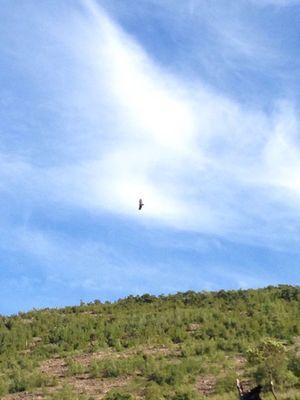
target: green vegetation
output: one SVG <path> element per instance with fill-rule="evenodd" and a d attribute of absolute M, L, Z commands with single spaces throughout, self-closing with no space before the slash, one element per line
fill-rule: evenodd
<path fill-rule="evenodd" d="M 112 390 L 105 398 L 105 400 L 132 400 L 132 396 L 129 394 L 121 393 L 113 391 Z"/>
<path fill-rule="evenodd" d="M 46 398 L 48 400 L 95 400 L 91 397 L 90 397 L 76 393 L 71 387 L 66 385 L 67 386 L 65 386 L 57 391 Z"/>
<path fill-rule="evenodd" d="M 267 387 L 271 378 L 284 398 L 300 399 L 300 288 L 282 285 L 263 289 L 196 293 L 191 291 L 174 295 L 156 297 L 147 294 L 120 300 L 114 303 L 102 303 L 98 300 L 88 304 L 60 309 L 35 310 L 8 317 L 0 316 L 0 396 L 21 391 L 33 392 L 38 389 L 44 399 L 83 399 L 130 400 L 138 397 L 148 400 L 199 400 L 207 397 L 226 400 L 236 398 L 235 381 L 237 376 L 246 381 L 251 380 L 252 384 L 261 383 Z M 100 388 L 86 392 L 78 392 L 74 384 L 76 378 L 88 386 L 91 381 Z M 42 368 L 46 361 L 54 360 L 49 371 Z M 61 372 L 55 372 L 55 360 L 64 360 L 58 364 Z M 109 387 L 101 392 L 100 385 Z M 270 398 L 266 391 L 264 398 Z"/>

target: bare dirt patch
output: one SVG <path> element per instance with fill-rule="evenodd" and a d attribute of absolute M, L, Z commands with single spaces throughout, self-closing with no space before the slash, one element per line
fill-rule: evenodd
<path fill-rule="evenodd" d="M 122 377 L 110 379 L 98 378 L 91 378 L 87 375 L 80 375 L 82 376 L 72 377 L 66 378 L 65 382 L 73 387 L 77 393 L 93 396 L 96 400 L 103 398 L 108 391 L 115 388 L 119 388 L 124 386 L 130 381 L 131 377 Z"/>
<path fill-rule="evenodd" d="M 4 400 L 42 400 L 45 398 L 42 392 L 31 393 L 25 392 L 21 392 L 23 393 L 17 393 L 5 396 L 3 399 Z"/>
<path fill-rule="evenodd" d="M 207 396 L 211 395 L 214 391 L 216 383 L 216 379 L 215 376 L 211 375 L 206 375 L 208 376 L 199 376 L 197 380 L 196 379 L 196 384 L 195 386 L 196 388 L 202 395 Z"/>

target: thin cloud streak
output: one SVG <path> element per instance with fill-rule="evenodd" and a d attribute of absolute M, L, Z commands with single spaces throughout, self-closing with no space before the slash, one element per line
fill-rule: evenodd
<path fill-rule="evenodd" d="M 224 263 L 202 260 L 193 264 L 191 258 L 215 252 L 217 246 L 229 247 L 228 242 L 238 245 L 299 254 L 300 169 L 299 118 L 296 106 L 289 97 L 269 99 L 267 112 L 258 103 L 246 104 L 209 85 L 200 75 L 176 74 L 176 68 L 167 68 L 145 49 L 135 36 L 127 32 L 94 1 L 76 2 L 76 7 L 58 12 L 29 3 L 24 12 L 32 16 L 30 28 L 25 22 L 18 24 L 20 43 L 9 47 L 7 43 L 0 43 L 22 84 L 20 89 L 10 90 L 0 124 L 0 189 L 1 233 L 0 246 L 4 252 L 27 260 L 35 271 L 31 277 L 22 270 L 21 287 L 34 287 L 39 279 L 47 285 L 68 286 L 82 293 L 104 291 L 114 296 L 151 290 L 172 291 L 194 288 L 244 287 L 277 282 L 276 272 L 268 271 L 263 278 L 257 278 L 255 268 L 250 273 L 247 267 L 237 268 L 241 259 L 227 264 L 224 248 Z M 264 59 L 259 59 L 267 46 L 258 33 L 250 37 L 247 28 L 240 33 L 238 24 L 227 30 L 222 39 L 215 23 L 218 18 L 210 21 L 210 33 L 214 32 L 215 52 L 222 48 L 225 61 L 251 65 L 252 71 L 277 65 L 278 52 L 271 49 Z M 132 233 L 134 253 L 127 257 L 117 241 L 121 224 L 138 230 Z M 116 238 L 101 236 L 105 217 L 107 224 L 117 221 L 112 229 Z M 157 256 L 147 263 L 138 252 L 150 252 L 149 246 Z M 190 258 L 177 263 L 177 252 L 189 251 Z M 138 198 L 143 198 L 145 205 L 141 213 L 137 212 Z M 89 217 L 92 221 L 88 229 L 81 232 L 82 226 Z M 96 225 L 98 230 L 95 239 L 87 238 Z M 174 260 L 162 260 L 171 248 Z M 150 233 L 139 242 L 137 238 L 145 231 Z M 15 287 L 15 277 L 5 277 Z M 77 226 L 72 224 L 79 214 L 81 219 Z M 262 43 L 255 55 L 255 42 Z M 190 13 L 200 12 L 194 7 L 190 7 Z M 195 271 L 199 272 L 198 281 L 194 281 Z M 39 25 L 40 19 L 44 22 L 42 31 Z M 297 276 L 290 267 L 290 276 Z M 81 237 L 77 240 L 72 229 Z M 148 246 L 141 250 L 142 243 Z"/>
<path fill-rule="evenodd" d="M 37 166 L 25 160 L 10 162 L 8 170 L 17 171 L 16 181 L 24 179 L 23 185 L 28 188 L 28 192 L 47 199 L 85 208 L 96 214 L 104 210 L 130 217 L 138 222 L 142 219 L 136 216 L 136 200 L 143 196 L 146 204 L 143 217 L 143 223 L 163 224 L 180 229 L 224 235 L 242 236 L 246 238 L 250 231 L 255 238 L 262 236 L 265 241 L 274 228 L 278 229 L 281 213 L 291 215 L 299 210 L 298 166 L 297 155 L 299 151 L 299 144 L 290 140 L 298 126 L 298 120 L 293 110 L 293 106 L 287 102 L 267 114 L 257 110 L 249 110 L 199 82 L 182 81 L 171 75 L 155 64 L 138 43 L 113 23 L 94 2 L 88 1 L 87 17 L 81 17 L 75 45 L 68 30 L 62 40 L 76 62 L 74 91 L 79 94 L 77 105 L 88 104 L 70 125 L 81 119 L 80 126 L 95 130 L 98 134 L 87 134 L 83 159 L 80 144 L 73 156 L 75 162 L 45 168 Z M 266 209 L 276 198 L 276 216 L 266 219 Z M 70 97 L 64 95 L 59 100 L 64 110 L 68 110 Z M 270 227 L 265 230 L 256 228 L 263 221 Z M 68 147 L 62 147 L 63 156 L 68 158 Z M 101 116 L 105 115 L 104 119 L 97 117 L 98 107 L 102 107 Z M 282 193 L 282 188 L 289 188 L 289 194 Z M 82 75 L 81 71 L 90 71 L 90 76 Z M 98 148 L 98 156 L 89 152 Z M 251 202 L 256 196 L 255 207 L 251 207 Z M 113 122 L 107 115 L 114 115 Z M 84 80 L 85 88 L 80 92 Z M 72 148 L 77 144 L 76 136 Z"/>

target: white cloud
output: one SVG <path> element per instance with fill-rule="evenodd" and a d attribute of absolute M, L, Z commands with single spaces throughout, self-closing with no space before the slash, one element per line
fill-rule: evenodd
<path fill-rule="evenodd" d="M 50 3 L 42 8 L 34 2 L 27 2 L 11 34 L 14 41 L 0 39 L 1 52 L 8 58 L 15 84 L 7 86 L 1 97 L 0 140 L 0 245 L 4 258 L 3 268 L 15 269 L 4 274 L 3 287 L 10 296 L 18 285 L 34 296 L 41 296 L 38 304 L 59 304 L 67 293 L 62 293 L 59 301 L 52 287 L 61 288 L 78 293 L 103 293 L 114 298 L 125 293 L 141 293 L 145 291 L 170 292 L 192 289 L 213 289 L 223 286 L 256 286 L 278 281 L 279 266 L 272 267 L 257 279 L 257 265 L 243 262 L 245 246 L 236 247 L 236 243 L 286 250 L 299 254 L 300 166 L 299 115 L 292 102 L 276 100 L 268 102 L 268 111 L 241 103 L 190 75 L 175 75 L 176 68 L 162 66 L 130 35 L 126 33 L 93 2 L 83 1 L 81 9 L 72 6 L 49 12 Z M 265 73 L 273 75 L 272 66 L 284 58 L 270 44 L 267 37 L 256 31 L 254 25 L 243 23 L 248 19 L 242 13 L 223 15 L 224 2 L 217 13 L 214 6 L 197 1 L 190 3 L 189 13 L 199 17 L 194 24 L 198 26 L 207 18 L 208 35 L 215 35 L 204 50 L 198 43 L 186 63 L 198 58 L 219 80 L 218 72 L 224 68 L 220 60 L 238 67 L 226 70 L 241 74 L 246 64 L 253 71 L 263 67 Z M 117 221 L 129 228 L 129 235 L 136 247 L 132 253 L 124 255 L 124 237 L 116 238 L 117 226 L 112 226 L 109 235 L 101 232 L 103 223 L 106 231 Z M 166 1 L 163 5 L 165 14 L 179 22 L 185 9 L 183 3 L 178 5 L 176 17 L 169 11 L 176 3 Z M 146 204 L 141 213 L 136 210 L 140 196 Z M 81 231 L 80 223 L 92 226 L 91 232 Z M 151 229 L 141 229 L 140 243 L 136 228 L 139 224 Z M 215 267 L 210 259 L 221 253 Z M 232 249 L 233 256 L 226 262 L 228 248 Z M 150 13 L 152 4 L 162 4 L 156 0 L 148 2 Z M 199 265 L 193 265 L 195 254 L 199 260 Z M 297 278 L 292 266 L 288 273 Z M 195 27 L 195 42 L 200 34 Z M 37 302 L 30 298 L 28 307 Z M 141 242 L 146 254 L 141 256 Z M 250 253 L 251 260 L 259 257 Z"/>
<path fill-rule="evenodd" d="M 268 114 L 255 109 L 250 110 L 199 82 L 179 79 L 155 63 L 136 41 L 117 26 L 92 1 L 86 2 L 85 17 L 79 14 L 65 25 L 63 19 L 52 28 L 50 22 L 47 26 L 55 37 L 59 36 L 61 45 L 70 59 L 64 70 L 66 83 L 64 88 L 57 87 L 57 96 L 52 99 L 51 109 L 63 117 L 55 142 L 59 161 L 49 166 L 38 166 L 31 160 L 14 161 L 14 156 L 7 164 L 7 187 L 16 187 L 21 183 L 26 193 L 50 203 L 61 203 L 84 208 L 96 214 L 104 210 L 133 218 L 139 223 L 165 225 L 178 228 L 221 235 L 232 235 L 237 238 L 266 237 L 278 226 L 281 214 L 291 216 L 295 207 L 299 210 L 299 144 L 296 139 L 298 128 L 298 119 L 291 105 L 287 103 Z M 43 65 L 51 64 L 55 50 L 51 49 L 50 53 L 45 52 Z M 137 201 L 141 196 L 146 203 L 142 213 L 137 213 Z M 267 210 L 275 210 L 276 214 L 266 216 Z M 289 188 L 289 196 L 282 192 L 282 188 Z M 268 217 L 268 228 L 261 227 Z M 72 77 L 69 93 L 68 74 Z M 66 137 L 59 137 L 62 131 Z"/>

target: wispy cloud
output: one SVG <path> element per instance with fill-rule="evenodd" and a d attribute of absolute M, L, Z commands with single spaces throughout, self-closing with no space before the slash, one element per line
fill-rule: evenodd
<path fill-rule="evenodd" d="M 299 200 L 298 175 L 298 143 L 293 138 L 298 128 L 298 119 L 291 104 L 287 102 L 282 106 L 274 105 L 272 112 L 266 113 L 256 109 L 249 109 L 206 86 L 200 80 L 191 82 L 175 77 L 156 64 L 135 40 L 115 25 L 93 1 L 85 2 L 86 16 L 76 16 L 75 21 L 80 22 L 76 37 L 72 39 L 69 31 L 64 33 L 62 43 L 75 61 L 71 74 L 74 78 L 74 90 L 78 95 L 73 106 L 78 108 L 79 115 L 70 116 L 67 121 L 74 127 L 77 121 L 84 132 L 76 131 L 74 137 L 70 131 L 68 143 L 61 143 L 54 137 L 58 150 L 68 162 L 64 163 L 60 157 L 56 166 L 38 166 L 32 161 L 6 161 L 5 174 L 7 180 L 10 173 L 18 182 L 23 177 L 32 195 L 41 196 L 48 201 L 61 202 L 88 209 L 97 213 L 103 210 L 129 216 L 137 221 L 142 219 L 136 216 L 136 198 L 144 197 L 146 205 L 142 223 L 166 224 L 177 228 L 226 235 L 230 233 L 242 237 L 246 231 L 255 236 L 268 235 L 277 224 L 280 215 L 292 214 Z M 62 112 L 66 114 L 74 101 L 67 92 L 62 92 L 60 98 L 54 98 L 54 104 L 62 106 Z M 266 221 L 266 210 L 276 200 L 276 213 Z M 256 229 L 257 223 L 266 222 L 270 228 L 265 231 Z M 281 191 L 284 187 L 289 189 L 289 196 Z M 56 29 L 55 34 L 66 28 Z M 70 31 L 75 27 L 70 23 Z"/>
<path fill-rule="evenodd" d="M 22 11 L 31 15 L 30 28 L 24 21 L 16 24 L 20 41 L 12 46 L 9 41 L 1 42 L 4 58 L 11 61 L 15 75 L 21 82 L 17 88 L 4 87 L 2 99 L 4 112 L 1 120 L 0 181 L 3 238 L 0 243 L 3 249 L 26 254 L 42 265 L 49 279 L 64 279 L 73 269 L 73 285 L 95 290 L 113 285 L 120 289 L 126 273 L 131 291 L 137 291 L 152 286 L 159 273 L 171 274 L 171 262 L 162 262 L 153 267 L 144 261 L 139 283 L 135 278 L 140 267 L 130 258 L 124 267 L 124 257 L 114 247 L 89 239 L 76 241 L 69 232 L 58 233 L 56 213 L 68 214 L 70 223 L 74 215 L 84 212 L 98 223 L 103 217 L 116 218 L 155 232 L 152 239 L 160 228 L 173 232 L 188 232 L 230 242 L 294 251 L 299 241 L 300 179 L 299 118 L 294 100 L 285 96 L 268 99 L 268 107 L 262 108 L 260 102 L 243 102 L 207 82 L 203 77 L 176 72 L 176 68 L 168 68 L 154 57 L 133 34 L 129 34 L 94 1 L 83 1 L 58 13 L 55 7 L 43 9 L 30 3 Z M 213 50 L 222 54 L 225 63 L 233 63 L 242 71 L 247 62 L 253 71 L 276 66 L 280 57 L 279 49 L 270 45 L 259 30 L 250 35 L 252 25 L 231 24 L 229 19 L 221 24 L 221 14 L 212 7 L 204 15 L 209 40 L 214 42 Z M 235 269 L 230 278 L 237 285 L 246 286 L 260 284 L 256 277 Z M 213 70 L 216 66 L 206 48 L 201 61 Z M 186 16 L 199 14 L 199 2 L 190 2 Z M 216 282 L 207 275 L 200 284 L 213 288 Z M 145 200 L 143 213 L 137 213 L 137 200 L 141 197 Z M 226 266 L 214 275 L 224 280 Z M 39 211 L 42 215 L 39 227 L 34 227 Z M 172 247 L 172 238 L 166 237 L 163 242 Z M 180 246 L 189 249 L 191 245 L 183 240 Z M 178 287 L 175 277 L 170 290 Z M 192 285 L 191 279 L 186 279 L 185 287 Z M 39 24 L 42 18 L 44 24 L 42 31 Z M 203 239 L 205 250 L 209 240 Z"/>

